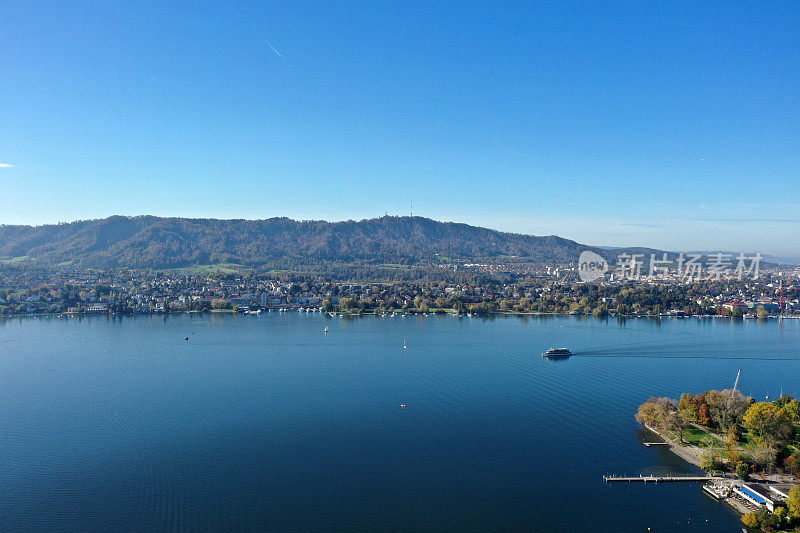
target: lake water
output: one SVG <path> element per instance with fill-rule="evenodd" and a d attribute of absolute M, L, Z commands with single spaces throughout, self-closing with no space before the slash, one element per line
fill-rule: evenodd
<path fill-rule="evenodd" d="M 152 530 L 187 531 L 287 530 L 490 531 L 740 531 L 738 514 L 702 494 L 699 484 L 604 484 L 602 474 L 693 473 L 698 470 L 659 447 L 643 447 L 644 434 L 632 417 L 639 405 L 650 396 L 678 397 L 682 392 L 730 388 L 741 367 L 740 390 L 761 400 L 780 392 L 800 394 L 800 321 L 651 320 L 603 321 L 587 318 L 540 318 L 368 317 L 355 319 L 274 313 L 257 316 L 216 315 L 122 318 L 0 320 L 0 449 L 4 474 L 0 478 L 0 528 L 4 531 Z M 546 348 L 563 346 L 582 352 L 568 360 L 553 362 L 539 356 Z"/>

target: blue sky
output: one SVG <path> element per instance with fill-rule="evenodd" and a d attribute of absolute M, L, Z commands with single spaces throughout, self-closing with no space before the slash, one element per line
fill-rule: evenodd
<path fill-rule="evenodd" d="M 127 214 L 233 218 L 357 219 L 408 212 L 412 196 L 415 214 L 531 234 L 555 234 L 599 245 L 644 245 L 672 249 L 724 249 L 800 255 L 800 11 L 794 2 L 684 2 L 356 3 L 110 2 L 10 2 L 3 7 L 0 28 L 0 224 L 36 224 Z"/>

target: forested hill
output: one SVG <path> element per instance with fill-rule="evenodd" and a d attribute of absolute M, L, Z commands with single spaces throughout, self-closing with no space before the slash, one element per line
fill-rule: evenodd
<path fill-rule="evenodd" d="M 477 261 L 501 257 L 516 256 L 532 262 L 574 262 L 585 246 L 573 241 L 555 236 L 534 236 L 506 233 L 459 223 L 440 222 L 421 217 L 389 217 L 347 222 L 297 221 L 286 218 L 274 218 L 263 220 L 232 220 L 113 216 L 105 219 L 41 226 L 0 226 L 0 259 L 6 263 L 30 261 L 38 265 L 68 265 L 84 267 L 110 268 L 125 267 L 158 269 L 210 264 L 232 263 L 250 266 L 293 266 L 338 262 L 368 264 L 389 263 L 412 264 L 448 261 Z"/>

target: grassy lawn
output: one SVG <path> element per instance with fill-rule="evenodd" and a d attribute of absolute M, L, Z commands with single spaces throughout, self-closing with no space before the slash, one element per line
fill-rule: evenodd
<path fill-rule="evenodd" d="M 174 271 L 181 274 L 186 275 L 222 274 L 235 274 L 242 271 L 242 267 L 239 265 L 222 263 L 224 264 L 219 264 L 199 265 L 177 269 Z"/>
<path fill-rule="evenodd" d="M 692 445 L 700 447 L 707 447 L 709 443 L 714 447 L 722 447 L 724 443 L 715 437 L 711 436 L 706 432 L 696 427 L 691 426 L 684 429 L 683 435 L 684 441 Z"/>
<path fill-rule="evenodd" d="M 0 260 L 0 263 L 5 264 L 12 264 L 29 260 L 33 260 L 33 258 L 29 256 L 18 256 L 20 257 L 15 257 L 13 258 Z"/>
<path fill-rule="evenodd" d="M 740 440 L 739 445 L 742 449 L 749 450 L 757 447 L 757 443 L 755 441 L 748 432 L 744 432 Z"/>

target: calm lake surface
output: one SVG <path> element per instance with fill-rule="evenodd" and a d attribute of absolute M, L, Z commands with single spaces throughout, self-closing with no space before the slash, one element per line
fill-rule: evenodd
<path fill-rule="evenodd" d="M 646 437 L 632 416 L 646 398 L 731 387 L 741 367 L 740 390 L 761 400 L 780 392 L 800 394 L 800 320 L 743 321 L 688 319 L 601 321 L 589 318 L 511 318 L 397 317 L 333 318 L 295 313 L 254 316 L 217 315 L 123 318 L 0 320 L 0 452 L 2 456 L 0 530 L 235 531 L 239 530 L 540 531 L 741 531 L 738 514 L 702 494 L 699 484 L 603 484 L 602 474 L 691 473 L 699 471 L 663 449 L 641 446 Z M 566 361 L 551 362 L 539 356 L 546 348 L 563 346 L 584 352 Z"/>

